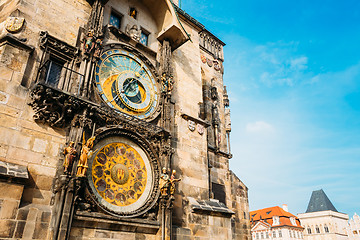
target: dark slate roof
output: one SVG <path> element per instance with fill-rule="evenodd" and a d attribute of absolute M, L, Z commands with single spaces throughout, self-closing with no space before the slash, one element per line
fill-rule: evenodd
<path fill-rule="evenodd" d="M 329 199 L 325 193 L 322 189 L 314 191 L 313 191 L 307 208 L 306 213 L 324 211 L 331 210 L 337 212 L 338 212 Z"/>

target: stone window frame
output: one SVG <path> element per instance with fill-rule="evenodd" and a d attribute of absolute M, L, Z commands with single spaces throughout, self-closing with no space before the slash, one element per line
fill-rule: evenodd
<path fill-rule="evenodd" d="M 118 17 L 119 19 L 119 28 L 117 29 L 121 29 L 122 27 L 123 20 L 124 16 L 125 15 L 121 13 L 113 7 L 111 7 L 110 10 L 109 18 L 108 21 L 110 25 L 110 20 L 112 15 L 114 15 Z M 114 27 L 116 27 L 115 25 Z"/>
<path fill-rule="evenodd" d="M 275 238 L 276 238 L 277 234 L 276 236 L 276 231 L 273 231 L 272 233 L 272 237 Z"/>
<path fill-rule="evenodd" d="M 146 30 L 144 27 L 140 26 L 140 31 L 141 31 L 140 35 L 140 39 L 139 42 L 145 46 L 149 47 L 150 43 L 150 35 L 151 35 L 150 31 Z M 141 42 L 141 37 L 143 34 L 147 36 L 147 43 L 145 44 Z"/>
<path fill-rule="evenodd" d="M 320 229 L 318 225 L 315 226 L 316 233 L 320 233 Z"/>
<path fill-rule="evenodd" d="M 312 234 L 312 231 L 310 227 L 307 227 L 307 232 L 308 234 Z"/>
<path fill-rule="evenodd" d="M 280 239 L 282 237 L 282 233 L 281 228 L 278 233 Z"/>

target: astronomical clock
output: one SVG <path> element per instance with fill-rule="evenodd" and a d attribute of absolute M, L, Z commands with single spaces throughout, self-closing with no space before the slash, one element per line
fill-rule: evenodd
<path fill-rule="evenodd" d="M 114 127 L 107 136 L 97 135 L 93 149 L 95 153 L 88 159 L 88 169 L 86 174 L 88 190 L 98 206 L 104 211 L 113 215 L 124 217 L 135 217 L 147 213 L 154 205 L 159 195 L 158 185 L 159 181 L 159 161 L 152 154 L 147 141 L 143 141 L 136 131 L 136 127 L 126 134 L 121 128 Z M 98 93 L 103 101 L 115 111 L 116 115 L 124 113 L 145 121 L 150 121 L 155 118 L 159 108 L 160 96 L 158 82 L 149 65 L 132 52 L 120 48 L 104 50 L 97 61 L 95 69 L 95 82 Z"/>
<path fill-rule="evenodd" d="M 103 100 L 111 107 L 117 110 L 141 119 L 147 119 L 155 113 L 159 104 L 160 97 L 158 84 L 154 76 L 147 65 L 138 57 L 134 54 L 121 49 L 113 49 L 105 52 L 101 55 L 96 67 L 96 74 L 95 79 L 97 88 Z"/>

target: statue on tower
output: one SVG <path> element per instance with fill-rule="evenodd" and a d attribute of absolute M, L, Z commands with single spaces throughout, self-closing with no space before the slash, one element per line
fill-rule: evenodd
<path fill-rule="evenodd" d="M 77 151 L 76 150 L 74 147 L 74 143 L 72 140 L 66 148 L 64 148 L 64 152 L 65 158 L 63 165 L 64 169 L 64 173 L 67 174 L 69 173 L 69 167 L 71 168 L 74 159 L 75 159 Z M 70 171 L 71 173 L 71 170 Z"/>
<path fill-rule="evenodd" d="M 77 172 L 76 176 L 79 177 L 85 177 L 88 166 L 88 159 L 92 156 L 93 150 L 92 152 L 93 145 L 94 139 L 95 141 L 95 136 L 92 137 L 87 140 L 85 144 L 85 136 L 83 136 L 83 144 L 80 157 L 79 162 L 77 166 Z"/>

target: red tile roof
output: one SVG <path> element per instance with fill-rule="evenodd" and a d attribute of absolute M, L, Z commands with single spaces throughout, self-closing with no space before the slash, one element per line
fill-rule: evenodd
<path fill-rule="evenodd" d="M 252 223 L 253 226 L 259 221 L 261 220 L 269 224 L 273 227 L 283 226 L 287 226 L 303 228 L 304 227 L 301 227 L 299 219 L 294 215 L 288 212 L 287 212 L 280 207 L 279 206 L 275 206 L 275 207 L 266 208 L 250 212 L 250 219 Z M 273 216 L 279 216 L 279 218 L 280 224 L 276 225 L 273 225 Z M 290 218 L 290 217 L 294 217 L 296 221 L 296 226 L 291 223 Z"/>

